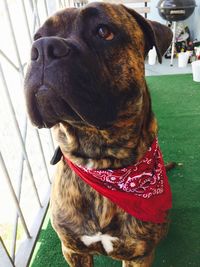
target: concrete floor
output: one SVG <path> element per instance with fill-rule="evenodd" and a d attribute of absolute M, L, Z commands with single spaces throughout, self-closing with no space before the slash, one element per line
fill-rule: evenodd
<path fill-rule="evenodd" d="M 176 59 L 174 59 L 173 66 L 170 66 L 170 59 L 165 59 L 163 56 L 163 60 L 162 64 L 159 64 L 158 62 L 154 65 L 149 65 L 147 62 L 145 65 L 145 71 L 146 76 L 166 75 L 171 74 L 179 74 L 192 73 L 192 69 L 191 64 L 188 64 L 187 67 L 183 67 L 183 68 L 178 67 L 178 60 Z"/>

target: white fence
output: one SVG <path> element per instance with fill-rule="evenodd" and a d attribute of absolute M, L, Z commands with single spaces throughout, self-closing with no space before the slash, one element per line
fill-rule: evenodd
<path fill-rule="evenodd" d="M 27 120 L 23 92 L 23 79 L 32 41 L 33 34 L 47 16 L 60 8 L 71 5 L 69 1 L 43 0 L 1 0 L 0 3 L 0 76 L 0 134 L 0 208 L 0 267 L 10 267 L 10 266 L 23 267 L 28 265 L 34 246 L 39 231 L 48 206 L 52 171 L 49 162 L 54 150 L 54 144 L 50 130 L 41 130 L 40 133 L 30 125 Z"/>

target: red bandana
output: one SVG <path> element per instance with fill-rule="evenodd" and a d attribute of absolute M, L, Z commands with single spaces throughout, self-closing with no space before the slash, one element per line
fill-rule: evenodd
<path fill-rule="evenodd" d="M 100 170 L 92 169 L 88 169 L 84 167 L 75 165 L 65 157 L 65 160 L 71 169 L 85 182 L 101 194 L 109 199 L 130 214 L 140 220 L 156 223 L 161 223 L 165 222 L 166 216 L 166 211 L 172 207 L 172 199 L 170 187 L 168 181 L 164 164 L 162 157 L 162 154 L 159 147 L 157 137 L 142 159 L 134 165 L 119 169 L 111 170 L 113 169 Z"/>

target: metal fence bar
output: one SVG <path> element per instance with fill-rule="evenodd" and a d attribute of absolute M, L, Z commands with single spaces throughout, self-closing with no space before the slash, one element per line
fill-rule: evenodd
<path fill-rule="evenodd" d="M 49 200 L 50 191 L 50 187 L 48 187 L 48 191 L 46 195 L 44 196 L 43 207 L 40 209 L 39 210 L 34 222 L 34 225 L 32 226 L 30 232 L 31 230 L 32 237 L 31 239 L 27 239 L 23 241 L 19 248 L 15 258 L 15 267 L 28 267 L 35 244 L 37 242 L 37 238 L 40 230 L 47 211 Z"/>
<path fill-rule="evenodd" d="M 29 3 L 31 7 L 33 15 L 34 15 L 34 11 L 33 0 L 29 0 Z"/>
<path fill-rule="evenodd" d="M 51 185 L 51 180 L 49 174 L 46 162 L 43 149 L 42 146 L 42 144 L 39 133 L 37 129 L 35 129 L 35 133 L 37 137 L 40 150 L 42 156 L 43 164 L 45 168 L 45 171 L 49 182 Z"/>
<path fill-rule="evenodd" d="M 9 27 L 11 34 L 12 39 L 14 46 L 15 51 L 17 58 L 20 72 L 23 76 L 23 67 L 21 61 L 19 52 L 16 39 L 15 36 L 14 30 L 11 19 L 9 10 L 7 0 L 3 0 L 4 4 L 4 6 L 6 13 L 7 19 L 9 23 Z"/>
<path fill-rule="evenodd" d="M 14 219 L 14 226 L 12 234 L 12 238 L 11 251 L 11 256 L 14 262 L 15 259 L 16 245 L 17 237 L 18 223 L 18 219 L 19 217 L 17 212 Z M 24 159 L 23 155 L 21 155 L 21 159 L 19 160 L 22 160 L 22 163 L 20 167 L 18 182 L 16 191 L 16 195 L 19 202 L 20 204 L 21 190 L 22 187 L 21 186 L 23 178 L 23 169 Z"/>
<path fill-rule="evenodd" d="M 34 10 L 34 5 L 32 0 L 29 0 L 29 4 L 30 4 L 33 15 L 33 26 L 32 35 L 34 33 L 36 25 L 36 16 Z"/>
<path fill-rule="evenodd" d="M 70 7 L 70 0 L 58 0 L 58 4 L 59 8 L 63 8 Z M 72 1 L 73 3 L 73 0 Z"/>
<path fill-rule="evenodd" d="M 38 1 L 37 0 L 33 0 L 34 13 L 35 13 L 37 21 L 38 21 L 38 26 L 42 25 L 41 24 L 38 10 L 37 3 Z"/>
<path fill-rule="evenodd" d="M 31 236 L 30 234 L 24 218 L 23 213 L 21 209 L 16 195 L 14 189 L 12 185 L 11 178 L 10 180 L 9 174 L 6 167 L 5 163 L 1 154 L 1 151 L 0 154 L 0 164 L 5 177 L 11 193 L 14 202 L 19 215 L 22 222 L 22 224 L 26 233 L 27 237 L 30 238 L 31 238 Z"/>
<path fill-rule="evenodd" d="M 1 50 L 0 51 L 0 55 L 5 58 L 8 63 L 17 71 L 19 71 L 19 69 L 11 59 Z"/>
<path fill-rule="evenodd" d="M 52 148 L 53 152 L 55 151 L 55 146 L 52 134 L 51 130 L 49 130 L 49 135 Z"/>
<path fill-rule="evenodd" d="M 48 18 L 49 14 L 48 9 L 47 0 L 44 0 L 44 3 L 46 15 Z"/>
<path fill-rule="evenodd" d="M 8 251 L 7 250 L 7 249 L 0 235 L 0 244 L 2 245 L 3 249 L 6 254 L 6 262 L 8 260 L 11 266 L 12 265 L 14 267 L 15 267 L 14 262 L 11 258 Z M 7 266 L 3 266 L 1 267 L 5 267 Z"/>
<path fill-rule="evenodd" d="M 30 29 L 28 19 L 25 5 L 24 0 L 21 0 L 22 7 L 25 20 L 26 26 L 26 30 L 27 28 L 30 44 L 32 42 L 32 38 Z"/>
<path fill-rule="evenodd" d="M 58 0 L 58 7 L 59 5 L 62 9 L 63 8 L 62 3 L 62 1 L 60 0 Z"/>
<path fill-rule="evenodd" d="M 30 163 L 28 159 L 28 157 L 23 139 L 21 133 L 18 122 L 16 116 L 14 108 L 12 104 L 11 98 L 9 93 L 7 85 L 3 72 L 1 65 L 0 63 L 0 73 L 3 84 L 4 89 L 7 99 L 7 100 L 9 104 L 9 108 L 12 115 L 13 120 L 18 137 L 19 141 L 24 157 L 26 161 L 27 167 L 34 191 L 37 200 L 41 208 L 42 206 L 38 193 L 36 185 L 34 180 L 32 171 Z"/>
<path fill-rule="evenodd" d="M 17 183 L 16 194 L 19 202 L 20 204 L 21 190 L 21 186 L 23 178 L 23 173 L 24 167 L 23 169 L 24 164 L 24 160 L 25 160 L 23 155 L 21 152 L 19 163 L 19 167 L 18 172 L 16 175 L 16 179 L 18 179 Z M 19 217 L 17 212 L 14 219 L 14 226 L 12 236 L 11 252 L 11 256 L 14 262 L 15 257 L 16 245 L 17 234 L 18 224 L 18 219 Z M 24 142 L 26 142 L 27 130 L 27 119 L 24 120 L 24 124 L 22 127 L 22 135 Z"/>
<path fill-rule="evenodd" d="M 35 31 L 37 23 L 37 18 L 35 14 L 34 15 L 33 22 L 34 20 L 33 25 L 32 36 L 35 32 Z"/>

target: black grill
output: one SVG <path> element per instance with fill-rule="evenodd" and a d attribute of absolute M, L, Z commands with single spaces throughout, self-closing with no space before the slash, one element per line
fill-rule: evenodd
<path fill-rule="evenodd" d="M 195 8 L 196 5 L 195 0 L 160 0 L 157 6 L 160 16 L 164 19 L 170 21 L 179 21 L 187 19 L 193 12 Z"/>

